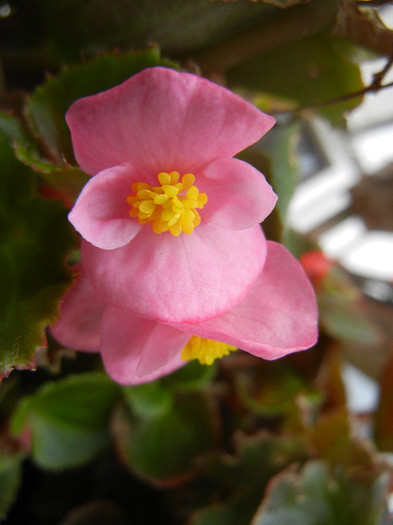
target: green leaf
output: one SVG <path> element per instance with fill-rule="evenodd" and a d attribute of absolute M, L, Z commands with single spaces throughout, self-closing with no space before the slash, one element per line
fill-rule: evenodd
<path fill-rule="evenodd" d="M 14 453 L 2 450 L 0 453 L 0 520 L 5 519 L 10 508 L 16 498 L 21 482 L 22 473 L 21 472 L 21 463 L 24 458 L 24 455 L 20 453 Z"/>
<path fill-rule="evenodd" d="M 0 375 L 7 375 L 12 367 L 23 368 L 31 367 L 35 351 L 43 342 L 43 331 L 45 326 L 53 321 L 57 311 L 57 304 L 60 297 L 66 290 L 71 278 L 65 264 L 66 257 L 73 245 L 73 235 L 66 217 L 66 212 L 60 202 L 45 200 L 37 195 L 35 176 L 31 169 L 25 166 L 16 159 L 11 145 L 14 140 L 23 143 L 24 137 L 22 129 L 16 120 L 0 113 L 0 156 L 2 166 L 0 180 Z"/>
<path fill-rule="evenodd" d="M 281 436 L 262 432 L 257 435 L 249 436 L 239 433 L 235 438 L 236 455 L 218 454 L 209 456 L 206 461 L 205 469 L 216 487 L 221 485 L 224 489 L 225 499 L 217 502 L 213 499 L 213 503 L 197 510 L 190 519 L 189 525 L 214 525 L 218 523 L 222 525 L 249 525 L 260 503 L 266 487 L 272 477 L 289 465 L 296 461 L 301 461 L 307 458 L 305 447 L 301 440 L 290 436 Z"/>
<path fill-rule="evenodd" d="M 284 365 L 280 362 L 275 363 L 270 363 L 268 368 L 262 367 L 244 371 L 239 371 L 235 379 L 239 398 L 248 410 L 265 417 L 274 417 L 288 415 L 293 412 L 299 395 L 306 396 L 311 400 L 312 395 L 312 391 L 309 385 L 291 368 Z M 316 393 L 313 394 L 317 398 Z"/>
<path fill-rule="evenodd" d="M 299 176 L 297 147 L 300 131 L 300 122 L 295 121 L 286 126 L 276 126 L 273 131 L 272 145 L 270 149 L 271 161 L 272 184 L 273 188 L 279 197 L 277 203 L 277 207 L 283 224 L 286 224 L 287 211 L 289 204 L 298 183 Z"/>
<path fill-rule="evenodd" d="M 253 494 L 240 492 L 224 502 L 216 503 L 198 510 L 191 517 L 187 524 L 188 525 L 249 525 L 253 515 L 262 495 L 262 490 L 258 498 Z"/>
<path fill-rule="evenodd" d="M 207 366 L 200 364 L 197 360 L 193 360 L 183 367 L 169 375 L 162 378 L 161 381 L 166 387 L 174 391 L 185 391 L 200 390 L 208 386 L 212 381 L 217 371 L 217 367 L 216 363 Z"/>
<path fill-rule="evenodd" d="M 141 418 L 155 418 L 163 416 L 172 409 L 175 398 L 177 392 L 201 390 L 210 384 L 216 372 L 216 366 L 210 366 L 200 365 L 197 361 L 193 361 L 169 375 L 154 381 L 140 385 L 123 387 L 123 393 L 128 404 L 131 410 Z"/>
<path fill-rule="evenodd" d="M 327 333 L 340 341 L 354 342 L 373 346 L 379 343 L 381 336 L 380 331 L 364 310 L 361 300 L 348 298 L 343 295 L 335 295 L 330 293 L 322 292 L 318 295 L 318 302 L 322 327 Z"/>
<path fill-rule="evenodd" d="M 135 386 L 122 387 L 122 390 L 127 402 L 130 407 L 139 417 L 149 419 L 163 416 L 170 411 L 173 404 L 173 395 L 171 391 L 163 387 L 159 381 L 155 381 Z"/>
<path fill-rule="evenodd" d="M 239 433 L 236 437 L 236 447 L 238 459 L 238 468 L 235 478 L 236 485 L 241 486 L 242 485 L 247 487 L 251 482 L 255 485 L 255 489 L 259 492 L 264 489 L 270 478 L 292 463 L 299 461 L 303 461 L 307 456 L 307 452 L 301 437 L 288 435 L 271 434 L 267 432 L 261 432 L 253 436 L 249 436 Z"/>
<path fill-rule="evenodd" d="M 342 124 L 342 117 L 344 112 L 354 108 L 360 103 L 362 97 L 355 97 L 340 103 L 325 105 L 338 97 L 345 96 L 363 89 L 363 85 L 359 67 L 349 60 L 345 54 L 346 42 L 329 37 L 315 36 L 293 42 L 252 58 L 227 71 L 227 77 L 230 84 L 241 87 L 278 96 L 291 101 L 298 107 L 314 107 L 322 115 L 331 120 L 333 124 L 338 125 Z"/>
<path fill-rule="evenodd" d="M 65 114 L 72 102 L 82 97 L 106 90 L 121 83 L 136 73 L 148 67 L 160 65 L 171 67 L 176 67 L 174 63 L 161 59 L 158 48 L 152 48 L 138 53 L 128 52 L 120 56 L 112 55 L 104 55 L 86 64 L 81 64 L 65 70 L 57 77 L 51 78 L 34 92 L 27 102 L 26 107 L 27 118 L 45 153 L 53 163 L 62 165 L 65 159 L 71 164 L 75 164 L 70 135 L 65 119 Z"/>
<path fill-rule="evenodd" d="M 263 504 L 252 521 L 252 525 L 346 525 L 353 522 L 359 525 L 379 525 L 385 500 L 388 478 L 383 472 L 365 472 L 362 477 L 353 477 L 341 472 L 334 474 L 330 473 L 328 464 L 321 461 L 309 461 L 299 473 L 292 470 L 284 472 L 276 477 L 271 484 Z"/>
<path fill-rule="evenodd" d="M 157 410 L 155 414 L 150 410 L 145 415 L 139 411 L 130 412 L 123 408 L 118 411 L 113 428 L 120 456 L 133 471 L 157 484 L 173 484 L 193 473 L 196 468 L 195 462 L 196 458 L 210 451 L 215 445 L 217 438 L 218 415 L 211 399 L 199 392 L 189 392 L 177 394 L 170 409 L 161 411 Z M 136 405 L 134 400 L 131 405 Z"/>
<path fill-rule="evenodd" d="M 15 152 L 18 159 L 26 165 L 32 168 L 35 172 L 39 173 L 40 179 L 48 184 L 53 188 L 58 191 L 60 196 L 65 200 L 70 208 L 81 191 L 84 185 L 88 182 L 89 178 L 80 168 L 70 165 L 58 166 L 40 158 L 37 151 L 30 146 L 26 146 L 16 143 Z"/>
<path fill-rule="evenodd" d="M 32 439 L 32 456 L 39 466 L 50 469 L 60 469 L 69 468 L 81 465 L 89 461 L 108 444 L 108 419 L 112 408 L 119 394 L 118 386 L 103 373 L 86 373 L 68 377 L 57 382 L 47 383 L 33 395 L 22 400 L 13 417 L 11 424 L 11 429 L 16 435 L 26 428 L 30 428 Z"/>
<path fill-rule="evenodd" d="M 318 291 L 318 303 L 320 315 L 320 322 L 323 329 L 330 335 L 342 342 L 352 342 L 363 345 L 378 346 L 384 338 L 380 328 L 374 320 L 373 311 L 361 292 L 354 284 L 347 272 L 337 265 L 333 265 L 323 279 L 320 284 Z"/>
<path fill-rule="evenodd" d="M 298 144 L 302 126 L 301 119 L 294 119 L 290 122 L 285 124 L 277 122 L 273 129 L 265 136 L 261 142 L 249 148 L 237 155 L 237 157 L 251 164 L 263 173 L 278 197 L 277 203 L 271 214 L 263 221 L 263 229 L 268 239 L 284 243 L 291 250 L 301 245 L 300 239 L 295 242 L 290 242 L 293 238 L 292 233 L 287 223 L 287 211 L 292 197 L 299 181 L 298 156 Z"/>
<path fill-rule="evenodd" d="M 272 162 L 270 149 L 274 149 L 274 143 L 277 137 L 276 128 L 275 126 L 269 133 L 268 135 L 263 138 L 262 147 L 258 144 L 250 147 L 237 155 L 238 158 L 247 162 L 263 173 L 267 181 L 273 188 L 274 182 L 273 183 L 274 177 L 272 171 Z M 271 213 L 263 222 L 262 226 L 266 237 L 270 240 L 274 240 L 278 242 L 282 242 L 282 238 L 284 226 L 282 221 L 282 217 L 279 211 L 278 205 L 276 205 Z M 285 156 L 285 152 L 281 152 L 284 156 Z"/>

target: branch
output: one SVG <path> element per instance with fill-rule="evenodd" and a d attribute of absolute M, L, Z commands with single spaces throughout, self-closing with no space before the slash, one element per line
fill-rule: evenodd
<path fill-rule="evenodd" d="M 382 89 L 382 84 L 383 80 L 393 64 L 393 51 L 383 69 L 379 72 L 374 74 L 372 83 L 369 87 L 371 92 L 372 91 L 371 87 L 374 86 L 375 90 Z"/>
<path fill-rule="evenodd" d="M 355 92 L 341 96 L 335 98 L 328 101 L 323 102 L 314 104 L 301 108 L 297 110 L 309 108 L 315 108 L 337 104 L 358 97 L 362 96 L 368 93 L 373 92 L 380 91 L 386 88 L 393 87 L 393 81 L 386 84 L 382 84 L 377 87 L 372 83 L 364 88 Z"/>

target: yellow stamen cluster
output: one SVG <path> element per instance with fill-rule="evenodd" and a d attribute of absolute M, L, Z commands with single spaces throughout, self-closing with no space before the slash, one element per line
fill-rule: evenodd
<path fill-rule="evenodd" d="M 229 355 L 230 351 L 236 350 L 236 347 L 227 344 L 196 336 L 192 336 L 188 343 L 184 347 L 181 354 L 181 359 L 187 361 L 187 360 L 198 359 L 201 364 L 211 365 L 215 359 L 220 358 L 226 355 Z"/>
<path fill-rule="evenodd" d="M 127 202 L 131 205 L 130 216 L 137 217 L 140 224 L 150 223 L 154 232 L 159 234 L 168 230 L 173 236 L 178 236 L 182 232 L 190 235 L 196 226 L 200 225 L 201 219 L 195 208 L 202 209 L 207 201 L 206 193 L 200 193 L 197 187 L 193 185 L 196 177 L 190 173 L 183 175 L 180 182 L 180 174 L 176 171 L 158 173 L 158 180 L 161 186 L 153 186 L 143 182 L 133 183 L 132 188 L 133 193 L 127 197 Z"/>

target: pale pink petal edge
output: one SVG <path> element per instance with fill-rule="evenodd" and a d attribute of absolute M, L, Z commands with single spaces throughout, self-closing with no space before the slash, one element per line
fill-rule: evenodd
<path fill-rule="evenodd" d="M 66 347 L 81 351 L 92 352 L 98 352 L 100 343 L 100 325 L 105 305 L 97 299 L 96 295 L 86 277 L 81 274 L 74 284 L 63 298 L 60 304 L 59 319 L 55 325 L 50 327 L 50 331 L 57 341 Z"/>
<path fill-rule="evenodd" d="M 318 311 L 314 291 L 301 265 L 282 245 L 268 241 L 268 254 L 263 271 L 242 302 L 225 314 L 198 324 L 172 325 L 198 336 L 220 341 L 233 345 L 254 355 L 269 360 L 276 359 L 291 353 L 310 348 L 316 343 L 318 336 Z"/>
<path fill-rule="evenodd" d="M 181 350 L 189 339 L 190 335 L 163 324 L 150 320 L 136 317 L 130 312 L 123 309 L 108 307 L 105 312 L 101 327 L 101 344 L 100 348 L 103 362 L 107 372 L 116 382 L 126 385 L 135 385 L 154 380 L 175 370 L 186 364 L 181 359 Z"/>
<path fill-rule="evenodd" d="M 129 216 L 130 205 L 126 202 L 127 196 L 132 193 L 131 186 L 137 176 L 130 165 L 119 166 L 105 170 L 92 177 L 84 187 L 68 217 L 74 227 L 86 241 L 101 249 L 110 250 L 123 246 L 132 240 L 139 231 L 141 226 L 136 219 Z"/>
<path fill-rule="evenodd" d="M 228 229 L 246 229 L 262 222 L 272 211 L 277 201 L 277 197 L 263 175 L 252 166 L 244 161 L 232 158 L 217 161 L 207 166 L 203 173 L 204 177 L 199 185 L 201 190 L 207 194 L 208 201 L 201 213 L 202 220 L 209 222 Z M 199 181 L 196 181 L 197 186 Z"/>

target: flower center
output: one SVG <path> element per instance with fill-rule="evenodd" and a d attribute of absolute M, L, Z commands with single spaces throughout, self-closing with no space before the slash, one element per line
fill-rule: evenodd
<path fill-rule="evenodd" d="M 226 355 L 229 355 L 230 351 L 236 350 L 236 347 L 223 343 L 208 339 L 203 338 L 196 336 L 192 336 L 191 338 L 182 350 L 181 359 L 187 361 L 187 360 L 198 359 L 201 364 L 211 365 L 215 359 L 220 358 Z"/>
<path fill-rule="evenodd" d="M 154 232 L 158 234 L 169 230 L 172 235 L 177 236 L 182 232 L 190 235 L 196 226 L 200 225 L 201 219 L 196 209 L 202 209 L 207 201 L 206 193 L 200 193 L 197 187 L 193 185 L 195 178 L 193 174 L 187 173 L 181 177 L 177 171 L 168 172 L 161 172 L 157 175 L 160 186 L 151 186 L 147 183 L 139 182 L 132 185 L 132 194 L 127 197 L 127 201 L 132 207 L 129 213 L 131 217 L 137 217 L 140 224 L 150 223 Z"/>

